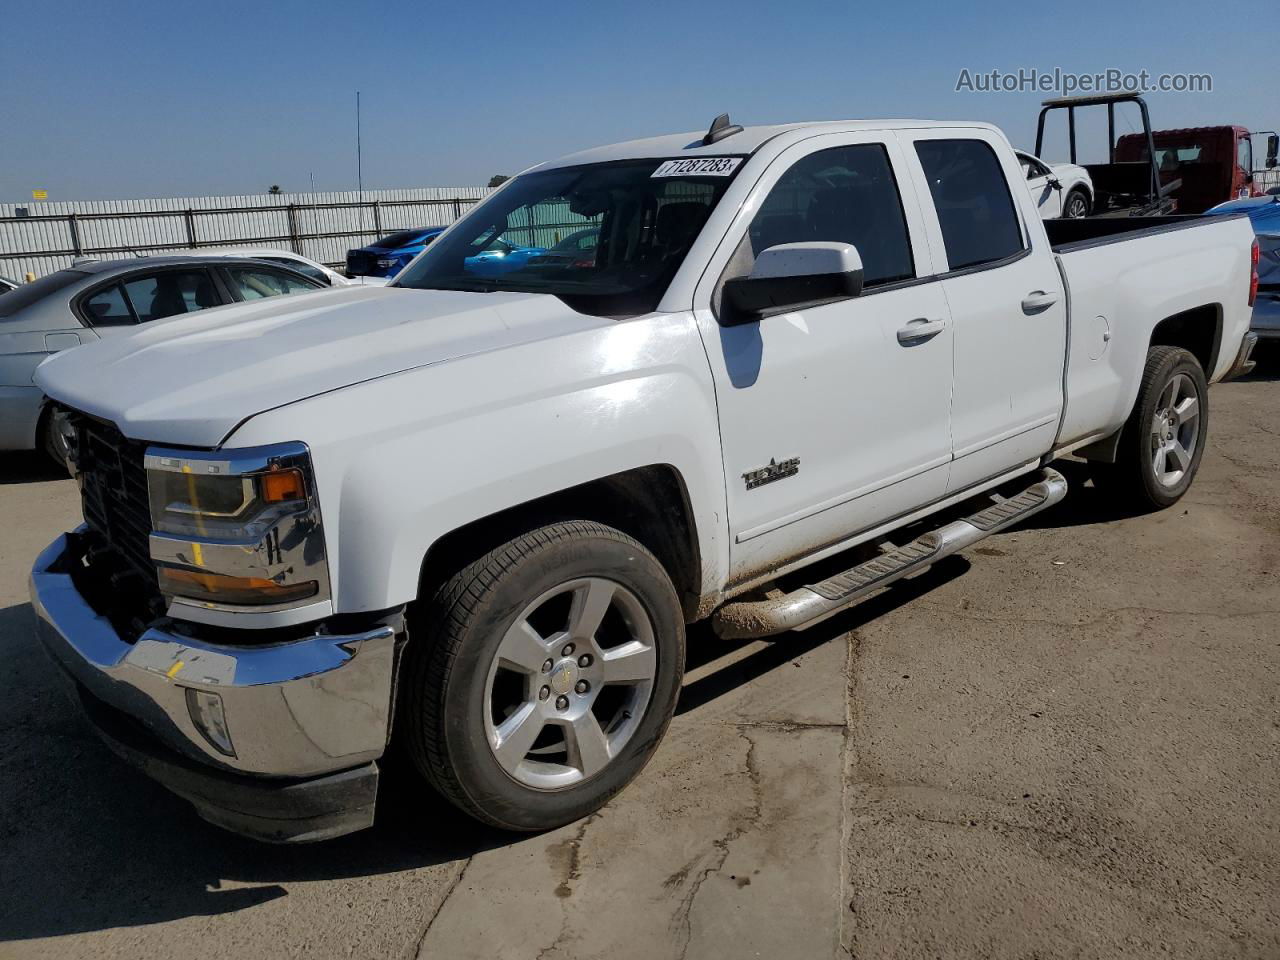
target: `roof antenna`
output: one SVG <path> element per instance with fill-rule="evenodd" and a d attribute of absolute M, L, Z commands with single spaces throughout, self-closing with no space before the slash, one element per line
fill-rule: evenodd
<path fill-rule="evenodd" d="M 715 118 L 706 134 L 702 140 L 702 145 L 711 145 L 738 133 L 743 131 L 743 126 L 730 123 L 729 114 L 725 113 Z"/>

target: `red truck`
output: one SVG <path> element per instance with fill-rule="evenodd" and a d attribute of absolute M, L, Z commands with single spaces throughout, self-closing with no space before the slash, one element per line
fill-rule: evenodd
<path fill-rule="evenodd" d="M 1177 212 L 1183 214 L 1201 213 L 1222 202 L 1264 194 L 1254 175 L 1252 134 L 1245 126 L 1223 125 L 1153 131 L 1154 150 L 1161 183 L 1166 184 L 1181 181 L 1168 195 L 1177 201 Z M 1141 162 L 1147 159 L 1146 136 L 1140 132 L 1122 135 L 1116 143 L 1116 162 Z M 1269 170 L 1276 165 L 1277 137 L 1275 133 L 1268 133 L 1266 166 Z"/>

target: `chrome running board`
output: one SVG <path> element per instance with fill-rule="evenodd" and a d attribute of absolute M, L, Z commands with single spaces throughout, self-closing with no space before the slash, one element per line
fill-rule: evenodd
<path fill-rule="evenodd" d="M 803 586 L 787 594 L 761 600 L 729 602 L 712 616 L 715 633 L 723 638 L 757 638 L 792 630 L 803 630 L 835 614 L 854 603 L 904 577 L 922 571 L 934 563 L 1061 501 L 1068 490 L 1066 479 L 1054 469 L 1045 468 L 1037 482 L 1012 498 L 997 501 L 980 511 L 947 525 L 816 584 Z"/>

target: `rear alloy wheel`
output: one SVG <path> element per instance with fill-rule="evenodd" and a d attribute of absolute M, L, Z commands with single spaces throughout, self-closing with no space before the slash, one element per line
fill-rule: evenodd
<path fill-rule="evenodd" d="M 617 530 L 584 520 L 548 525 L 504 543 L 449 578 L 411 622 L 397 722 L 409 754 L 422 774 L 459 808 L 490 824 L 512 830 L 545 830 L 569 823 L 597 810 L 633 778 L 653 754 L 673 714 L 684 663 L 684 620 L 676 592 L 663 566 L 641 544 Z"/>
<path fill-rule="evenodd" d="M 1113 493 L 1125 503 L 1143 509 L 1160 509 L 1172 505 L 1183 496 L 1192 483 L 1202 457 L 1208 429 L 1208 390 L 1205 375 L 1197 359 L 1185 349 L 1168 346 L 1150 347 L 1136 403 L 1122 431 L 1115 464 L 1092 464 L 1095 486 Z"/>
<path fill-rule="evenodd" d="M 1198 449 L 1200 418 L 1200 394 L 1190 375 L 1178 372 L 1168 383 L 1162 392 L 1153 417 L 1149 434 L 1154 478 L 1164 489 L 1176 489 L 1191 468 L 1193 456 Z"/>

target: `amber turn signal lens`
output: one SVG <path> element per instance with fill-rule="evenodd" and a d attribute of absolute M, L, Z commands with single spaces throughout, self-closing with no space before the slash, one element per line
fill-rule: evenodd
<path fill-rule="evenodd" d="M 275 470 L 261 475 L 260 481 L 261 499 L 267 503 L 280 503 L 305 499 L 305 488 L 301 470 L 293 469 Z"/>
<path fill-rule="evenodd" d="M 279 584 L 266 578 L 238 577 L 164 567 L 157 569 L 161 592 L 190 599 L 236 605 L 265 605 L 301 600 L 315 595 L 318 591 L 318 583 L 313 581 L 291 584 Z"/>

